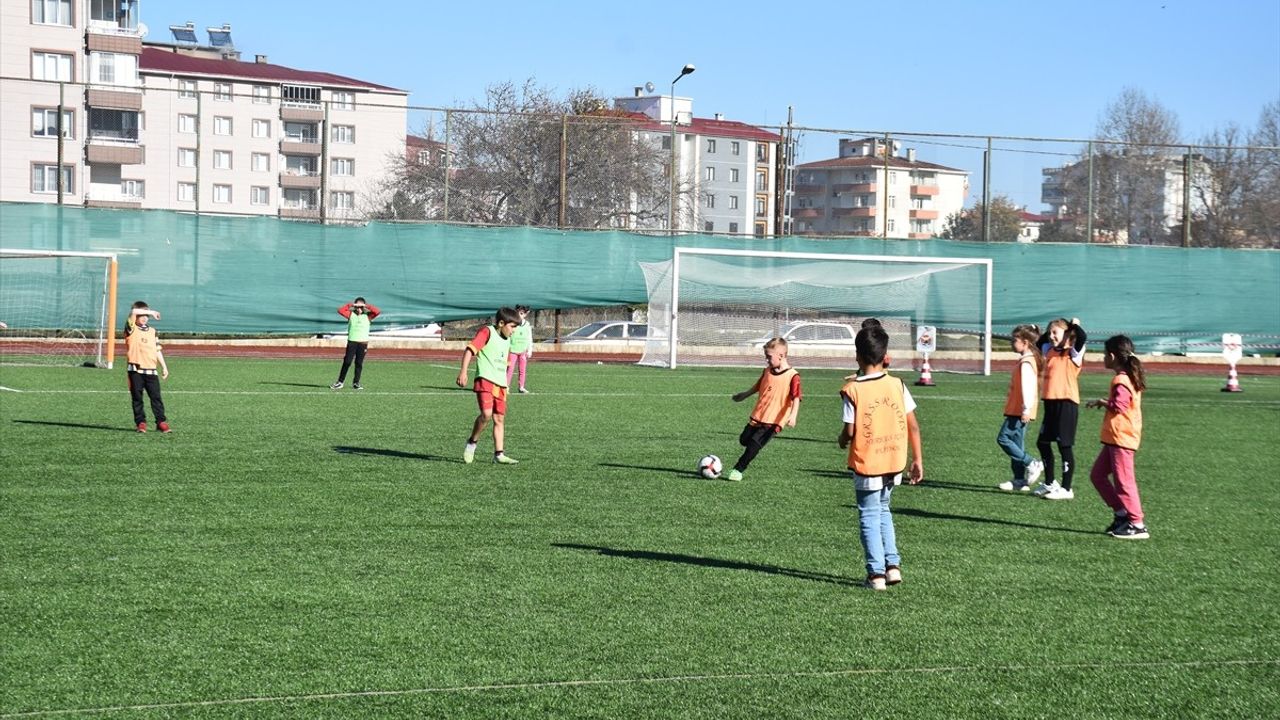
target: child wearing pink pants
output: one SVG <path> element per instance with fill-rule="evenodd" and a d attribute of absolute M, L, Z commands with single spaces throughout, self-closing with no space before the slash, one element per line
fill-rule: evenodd
<path fill-rule="evenodd" d="M 1145 374 L 1140 360 L 1135 356 L 1133 343 L 1126 335 L 1116 335 L 1105 342 L 1104 366 L 1115 371 L 1107 398 L 1089 401 L 1087 408 L 1106 408 L 1101 431 L 1102 448 L 1091 470 L 1090 479 L 1105 503 L 1114 511 L 1114 520 L 1105 532 L 1115 538 L 1137 540 L 1150 538 L 1145 524 L 1134 469 L 1134 457 L 1141 441 L 1142 427 L 1141 399 L 1145 384 Z"/>

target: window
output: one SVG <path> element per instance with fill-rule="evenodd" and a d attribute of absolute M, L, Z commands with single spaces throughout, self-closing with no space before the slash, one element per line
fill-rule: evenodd
<path fill-rule="evenodd" d="M 896 184 L 898 173 L 895 171 L 891 171 L 889 175 L 889 184 Z"/>
<path fill-rule="evenodd" d="M 739 229 L 739 224 L 736 222 L 729 222 L 729 232 L 733 234 L 738 233 Z"/>
<path fill-rule="evenodd" d="M 346 125 L 334 125 L 332 133 L 332 141 L 336 143 L 342 143 L 347 144 L 355 142 L 354 126 Z"/>
<path fill-rule="evenodd" d="M 197 82 L 188 80 L 178 80 L 178 98 L 197 98 Z"/>
<path fill-rule="evenodd" d="M 354 160 L 349 158 L 334 158 L 331 163 L 331 174 L 335 176 L 350 176 L 354 175 Z"/>
<path fill-rule="evenodd" d="M 286 139 L 293 142 L 310 143 L 319 143 L 316 125 L 312 123 L 306 123 L 286 122 L 284 125 L 284 135 Z"/>
<path fill-rule="evenodd" d="M 729 195 L 729 209 L 739 209 L 739 197 L 736 195 Z"/>
<path fill-rule="evenodd" d="M 739 182 L 740 178 L 739 168 L 730 168 L 730 182 L 735 183 Z"/>
<path fill-rule="evenodd" d="M 417 154 L 417 163 L 424 165 L 429 165 L 431 162 L 431 156 L 429 150 L 419 150 Z"/>
<path fill-rule="evenodd" d="M 714 194 L 708 194 L 705 198 L 705 207 L 710 208 L 715 208 L 715 199 L 716 199 Z"/>
<path fill-rule="evenodd" d="M 37 52 L 32 52 L 32 78 L 36 80 L 59 81 L 64 81 L 68 82 L 72 80 L 72 55 L 68 54 Z"/>
<path fill-rule="evenodd" d="M 269 104 L 271 100 L 271 90 L 269 86 L 258 85 L 254 85 L 252 89 L 252 102 L 256 104 Z"/>
<path fill-rule="evenodd" d="M 349 210 L 353 208 L 354 204 L 354 193 L 347 191 L 336 191 L 331 193 L 330 199 L 330 203 L 333 209 L 344 210 Z"/>
<path fill-rule="evenodd" d="M 47 24 L 68 26 L 72 25 L 71 8 L 71 0 L 33 0 L 32 9 L 32 22 L 39 24 Z"/>
<path fill-rule="evenodd" d="M 755 200 L 755 214 L 758 216 L 764 216 L 767 212 L 767 202 L 765 198 L 761 197 L 757 197 Z"/>
<path fill-rule="evenodd" d="M 124 197 L 130 199 L 141 199 L 145 197 L 145 185 L 143 180 L 121 180 L 121 192 Z"/>
<path fill-rule="evenodd" d="M 891 232 L 895 231 L 895 219 L 887 219 L 887 231 Z"/>
<path fill-rule="evenodd" d="M 251 204 L 256 205 L 266 205 L 270 203 L 270 187 L 255 186 L 251 188 Z"/>
<path fill-rule="evenodd" d="M 332 105 L 333 109 L 342 110 L 354 110 L 354 93 L 348 92 L 332 92 Z"/>
<path fill-rule="evenodd" d="M 270 136 L 271 123 L 269 120 L 257 119 L 252 120 L 252 136 L 256 138 L 269 138 Z"/>
<path fill-rule="evenodd" d="M 115 110 L 92 108 L 89 111 L 89 120 L 88 135 L 90 139 L 105 139 L 115 141 L 138 142 L 141 123 L 141 115 L 138 111 Z"/>
<path fill-rule="evenodd" d="M 231 151 L 221 150 L 213 150 L 213 164 L 215 169 L 229 170 L 232 169 L 232 155 Z"/>
<path fill-rule="evenodd" d="M 283 85 L 281 89 L 281 100 L 284 105 L 313 107 L 318 109 L 320 105 L 320 88 L 311 86 Z"/>
<path fill-rule="evenodd" d="M 128 86 L 137 86 L 139 82 L 137 70 L 138 66 L 138 55 L 123 53 L 97 52 L 90 52 L 89 63 L 91 82 L 102 84 Z"/>
<path fill-rule="evenodd" d="M 37 164 L 32 166 L 32 193 L 58 193 L 58 165 Z M 63 164 L 61 173 L 63 192 L 67 194 L 74 194 L 74 166 Z"/>
<path fill-rule="evenodd" d="M 186 148 L 178 148 L 177 163 L 179 167 L 196 167 L 196 152 L 194 149 Z"/>
<path fill-rule="evenodd" d="M 178 132 L 192 134 L 196 133 L 197 116 L 190 114 L 180 114 L 178 117 Z"/>
<path fill-rule="evenodd" d="M 266 153 L 252 153 L 251 158 L 251 170 L 258 172 L 270 172 L 270 155 Z"/>
<path fill-rule="evenodd" d="M 304 156 L 287 155 L 284 159 L 284 172 L 290 175 L 301 176 L 307 176 L 318 175 L 318 159 Z"/>
<path fill-rule="evenodd" d="M 232 135 L 232 129 L 233 125 L 231 117 L 223 117 L 219 116 L 214 118 L 214 123 L 213 127 L 215 135 L 221 135 L 228 136 Z"/>
<path fill-rule="evenodd" d="M 661 146 L 663 150 L 671 150 L 671 136 L 662 136 Z"/>
<path fill-rule="evenodd" d="M 705 179 L 708 181 L 714 181 L 716 176 L 715 167 L 706 167 L 705 170 Z"/>
<path fill-rule="evenodd" d="M 764 143 L 757 143 L 756 148 L 756 154 L 757 162 L 767 162 L 768 158 L 768 145 Z"/>
<path fill-rule="evenodd" d="M 896 196 L 890 195 L 888 198 L 888 209 L 892 209 L 896 208 Z"/>
<path fill-rule="evenodd" d="M 230 101 L 232 98 L 232 85 L 229 83 L 214 83 L 214 99 L 220 101 Z"/>
<path fill-rule="evenodd" d="M 714 221 L 704 221 L 704 232 L 710 233 L 714 232 Z"/>
<path fill-rule="evenodd" d="M 224 184 L 215 184 L 213 187 L 213 202 L 223 204 L 231 203 L 232 186 Z"/>
<path fill-rule="evenodd" d="M 192 202 L 195 200 L 196 190 L 196 185 L 193 183 L 182 182 L 177 184 L 177 196 L 179 201 Z"/>
<path fill-rule="evenodd" d="M 284 207 L 295 209 L 310 209 L 314 204 L 314 191 L 308 190 L 287 188 L 282 191 L 282 203 Z"/>
<path fill-rule="evenodd" d="M 707 139 L 707 153 L 716 153 L 716 139 Z"/>
<path fill-rule="evenodd" d="M 731 141 L 730 146 L 731 150 L 731 154 L 736 155 L 734 156 L 740 155 L 741 145 L 740 141 Z"/>
<path fill-rule="evenodd" d="M 38 137 L 57 137 L 58 131 L 58 112 L 56 108 L 32 108 L 32 135 Z M 64 110 L 62 114 L 62 137 L 67 138 L 74 138 L 74 111 Z"/>
<path fill-rule="evenodd" d="M 758 191 L 768 190 L 767 171 L 756 171 L 756 178 L 755 189 Z"/>

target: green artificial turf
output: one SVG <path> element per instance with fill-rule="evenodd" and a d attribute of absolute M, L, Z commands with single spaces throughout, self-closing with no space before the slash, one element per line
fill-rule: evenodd
<path fill-rule="evenodd" d="M 488 433 L 472 466 L 460 461 L 475 410 L 474 395 L 455 387 L 456 364 L 381 362 L 372 354 L 361 391 L 328 389 L 338 361 L 169 359 L 174 375 L 162 385 L 174 433 L 134 433 L 123 371 L 0 367 L 0 402 L 0 716 L 113 707 L 110 717 L 818 717 L 1273 717 L 1280 713 L 1280 561 L 1276 509 L 1280 504 L 1280 379 L 1247 377 L 1242 395 L 1220 394 L 1221 376 L 1150 376 L 1137 472 L 1152 539 L 1124 543 L 1101 534 L 1112 517 L 1088 482 L 1102 412 L 1081 410 L 1075 501 L 1052 503 L 994 489 L 1010 472 L 995 442 L 1008 377 L 936 375 L 937 387 L 913 389 L 924 439 L 926 483 L 895 490 L 893 502 L 906 582 L 884 593 L 865 592 L 852 486 L 835 440 L 840 427 L 839 371 L 805 371 L 800 423 L 767 446 L 740 483 L 702 480 L 693 471 L 699 456 L 715 452 L 731 467 L 750 405 L 729 398 L 755 381 L 756 368 L 663 370 L 614 365 L 530 363 L 530 395 L 511 397 L 506 450 L 520 465 L 494 466 Z M 1090 364 L 1081 380 L 1087 398 L 1104 394 L 1109 373 Z"/>

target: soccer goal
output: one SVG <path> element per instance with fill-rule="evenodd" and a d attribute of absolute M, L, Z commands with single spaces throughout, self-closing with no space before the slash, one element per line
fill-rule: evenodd
<path fill-rule="evenodd" d="M 117 272 L 117 259 L 114 253 L 71 252 L 7 249 L 0 248 L 0 321 L 8 327 L 0 328 L 0 364 L 85 365 L 111 368 L 114 360 L 114 336 L 112 321 L 115 315 Z"/>
<path fill-rule="evenodd" d="M 877 318 L 890 336 L 889 356 L 895 369 L 908 369 L 920 362 L 916 347 L 916 328 L 934 326 L 936 349 L 929 355 L 933 370 L 990 373 L 992 288 L 991 259 L 887 256 L 684 248 L 676 247 L 670 261 L 640 264 L 647 283 L 649 329 L 642 364 L 673 368 L 682 365 L 738 365 L 763 363 L 763 346 L 772 336 L 787 338 L 791 363 L 801 367 L 855 367 L 854 339 L 864 319 Z"/>

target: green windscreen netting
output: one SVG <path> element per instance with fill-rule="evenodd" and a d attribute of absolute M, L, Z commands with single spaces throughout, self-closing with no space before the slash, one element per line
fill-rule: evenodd
<path fill-rule="evenodd" d="M 119 256 L 119 317 L 133 300 L 142 299 L 163 310 L 165 332 L 236 334 L 320 333 L 342 328 L 334 308 L 360 294 L 384 309 L 387 324 L 428 322 L 487 316 L 499 305 L 521 303 L 543 309 L 646 303 L 646 285 L 640 264 L 670 260 L 673 246 L 876 255 L 990 258 L 994 261 L 993 327 L 998 334 L 1021 322 L 1043 323 L 1056 316 L 1078 316 L 1095 337 L 1121 332 L 1131 334 L 1144 350 L 1216 351 L 1222 332 L 1243 333 L 1247 351 L 1273 355 L 1280 347 L 1280 252 L 1059 244 L 968 243 L 940 240 L 817 239 L 796 237 L 746 240 L 707 236 L 645 236 L 622 232 L 561 231 L 529 228 L 482 228 L 435 224 L 318 225 L 267 218 L 199 216 L 162 211 L 121 211 L 0 203 L 0 247 L 27 249 L 114 252 Z M 873 314 L 877 308 L 850 308 L 851 313 Z"/>

